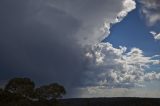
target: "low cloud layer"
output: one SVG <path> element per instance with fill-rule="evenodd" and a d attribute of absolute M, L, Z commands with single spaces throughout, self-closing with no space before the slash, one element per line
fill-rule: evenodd
<path fill-rule="evenodd" d="M 159 89 L 160 91 L 160 88 L 156 86 L 153 86 L 159 88 L 153 91 L 154 88 L 150 89 L 133 88 L 130 89 L 126 88 L 115 88 L 109 89 L 104 87 L 100 87 L 98 86 L 96 87 L 92 87 L 77 89 L 79 92 L 80 93 L 76 95 L 79 95 L 81 97 L 87 98 L 86 97 L 90 98 L 102 96 L 100 97 L 144 97 L 142 98 L 146 97 L 144 98 L 148 97 L 159 98 L 160 94 Z M 152 86 L 152 84 L 149 85 Z M 77 93 L 76 91 L 75 93 Z"/>

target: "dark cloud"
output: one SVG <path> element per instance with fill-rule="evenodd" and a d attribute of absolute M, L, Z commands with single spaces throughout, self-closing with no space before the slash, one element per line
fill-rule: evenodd
<path fill-rule="evenodd" d="M 1 61 L 0 59 L 1 67 L 1 80 L 10 77 L 17 76 L 15 75 L 22 76 L 26 76 L 28 75 L 42 81 L 58 81 L 62 83 L 66 82 L 66 84 L 72 84 L 76 77 L 77 82 L 81 73 L 82 68 L 82 61 L 81 52 L 80 48 L 75 48 L 77 47 L 73 37 L 68 37 L 68 35 L 73 35 L 77 30 L 80 26 L 80 22 L 71 16 L 62 11 L 55 8 L 48 8 L 45 11 L 45 15 L 54 19 L 52 22 L 56 25 L 51 28 L 34 20 L 30 20 L 29 22 L 25 22 L 27 15 L 26 4 L 28 3 L 21 0 L 17 0 L 13 2 L 8 1 L 1 1 L 0 12 L 2 16 L 0 22 L 1 23 L 0 28 L 0 47 L 1 51 L 0 55 Z M 54 13 L 51 16 L 50 13 Z"/>

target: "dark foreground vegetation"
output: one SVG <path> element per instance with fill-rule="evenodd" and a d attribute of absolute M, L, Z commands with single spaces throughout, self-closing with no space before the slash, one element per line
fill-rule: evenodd
<path fill-rule="evenodd" d="M 53 83 L 46 85 L 41 86 L 39 87 L 35 87 L 35 84 L 31 79 L 27 78 L 14 78 L 8 81 L 8 82 L 3 89 L 1 87 L 0 90 L 0 106 L 49 106 L 54 105 L 52 106 L 59 105 L 58 99 L 62 98 L 66 93 L 65 88 L 57 83 Z"/>
<path fill-rule="evenodd" d="M 15 95 L 10 95 L 10 97 L 2 96 L 4 97 L 0 98 L 0 106 L 160 106 L 160 99 L 143 98 L 96 98 L 84 99 L 86 98 L 80 99 L 63 99 L 55 101 L 51 100 L 47 101 L 32 101 L 25 98 L 22 98 Z"/>
<path fill-rule="evenodd" d="M 65 95 L 66 92 L 64 87 L 63 86 L 56 83 L 54 83 L 47 85 L 41 86 L 36 88 L 34 82 L 32 81 L 28 78 L 13 78 L 15 79 L 11 79 L 6 85 L 4 89 L 0 89 L 0 106 L 160 106 L 160 99 L 158 98 L 89 98 L 69 99 L 62 99 L 63 95 Z"/>

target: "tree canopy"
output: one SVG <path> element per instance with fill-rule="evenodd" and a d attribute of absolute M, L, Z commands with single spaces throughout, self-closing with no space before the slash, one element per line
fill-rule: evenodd
<path fill-rule="evenodd" d="M 47 100 L 60 98 L 64 95 L 66 94 L 65 88 L 61 85 L 60 85 L 57 83 L 51 83 L 53 84 L 45 85 L 40 87 L 35 90 L 36 93 L 39 98 L 39 99 L 43 99 Z"/>
<path fill-rule="evenodd" d="M 30 79 L 28 78 L 14 78 L 10 80 L 9 81 L 5 87 L 5 91 L 9 91 L 8 92 L 17 94 L 21 95 L 25 97 L 29 97 L 33 94 L 35 86 L 34 82 Z"/>
<path fill-rule="evenodd" d="M 0 88 L 0 93 L 2 93 L 6 95 L 14 94 L 15 95 L 19 97 L 22 96 L 20 97 L 30 99 L 33 100 L 31 99 L 44 100 L 55 100 L 62 97 L 66 94 L 66 92 L 65 88 L 61 85 L 57 83 L 53 83 L 51 84 L 45 85 L 35 88 L 35 84 L 31 79 L 27 78 L 14 78 L 10 80 L 9 80 L 4 89 L 4 90 Z"/>

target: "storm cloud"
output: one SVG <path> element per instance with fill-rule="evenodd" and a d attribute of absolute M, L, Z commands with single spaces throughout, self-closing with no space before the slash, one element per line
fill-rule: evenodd
<path fill-rule="evenodd" d="M 144 56 L 143 51 L 138 48 L 132 48 L 128 53 L 126 47 L 115 48 L 109 43 L 101 43 L 102 40 L 109 35 L 111 26 L 119 22 L 131 11 L 136 8 L 136 4 L 134 0 L 62 0 L 0 0 L 0 49 L 1 49 L 0 56 L 0 80 L 3 81 L 15 76 L 24 76 L 30 77 L 40 83 L 58 82 L 63 84 L 67 89 L 76 88 L 85 88 L 104 87 L 105 89 L 114 87 L 115 88 L 128 88 L 138 86 L 143 86 L 142 82 L 160 79 L 160 74 L 155 72 L 145 72 L 146 67 L 147 69 L 152 64 L 156 65 L 160 62 L 153 57 Z M 141 0 L 143 7 L 142 11 L 151 25 L 159 21 L 158 15 L 159 13 L 159 1 L 155 0 L 147 0 L 145 1 Z"/>
<path fill-rule="evenodd" d="M 18 0 L 12 1 L 8 0 L 6 1 L 1 1 L 1 21 L 0 29 L 1 37 L 0 35 L 1 43 L 1 71 L 1 78 L 6 79 L 7 77 L 20 76 L 28 76 L 32 77 L 36 79 L 41 79 L 43 81 L 57 81 L 63 83 L 67 86 L 69 83 L 72 84 L 73 80 L 79 76 L 83 67 L 83 56 L 81 56 L 82 51 L 80 46 L 75 42 L 77 42 L 73 35 L 77 32 L 79 27 L 81 27 L 81 21 L 80 21 L 72 16 L 61 10 L 53 7 L 46 6 L 45 4 L 38 10 L 37 9 L 30 11 L 30 1 L 26 1 Z M 36 6 L 37 1 L 35 4 L 31 3 Z"/>
<path fill-rule="evenodd" d="M 39 0 L 13 0 L 15 1 L 7 0 L 0 0 L 0 16 L 1 14 L 0 23 L 0 47 L 1 51 L 0 56 L 1 60 L 0 61 L 1 65 L 0 66 L 1 70 L 0 75 L 2 80 L 15 76 L 28 76 L 32 77 L 37 80 L 42 79 L 38 82 L 57 81 L 64 84 L 66 86 L 75 86 L 76 84 L 81 85 L 80 80 L 86 67 L 84 52 L 86 48 L 86 46 L 94 44 L 99 42 L 109 34 L 110 25 L 118 22 L 130 11 L 135 8 L 135 3 L 131 0 L 121 0 L 123 1 L 115 0 L 87 0 L 83 1 L 79 0 Z"/>

